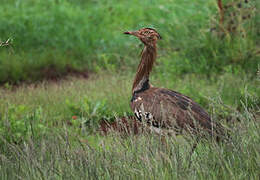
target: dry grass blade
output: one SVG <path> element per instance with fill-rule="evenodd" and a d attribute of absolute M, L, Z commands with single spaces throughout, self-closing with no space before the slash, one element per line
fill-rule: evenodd
<path fill-rule="evenodd" d="M 260 82 L 260 64 L 258 67 L 257 76 L 257 78 Z"/>

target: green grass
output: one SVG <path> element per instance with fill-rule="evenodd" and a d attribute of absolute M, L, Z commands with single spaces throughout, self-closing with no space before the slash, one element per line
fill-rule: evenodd
<path fill-rule="evenodd" d="M 69 110 L 70 104 L 75 104 L 79 106 L 85 106 L 81 102 L 89 101 L 95 103 L 99 101 L 103 101 L 107 104 L 108 110 L 111 114 L 116 113 L 121 115 L 125 112 L 131 112 L 129 105 L 131 97 L 131 85 L 134 77 L 134 73 L 119 73 L 117 77 L 114 72 L 104 72 L 97 75 L 93 75 L 88 79 L 79 79 L 71 77 L 70 79 L 57 82 L 46 82 L 29 85 L 24 85 L 14 90 L 10 87 L 10 90 L 2 88 L 0 91 L 2 100 L 0 106 L 2 112 L 6 110 L 5 107 L 13 104 L 26 106 L 29 111 L 38 107 L 43 107 L 44 113 L 50 117 L 61 116 L 61 119 L 69 119 L 73 114 Z M 160 87 L 164 87 L 178 91 L 189 96 L 210 111 L 210 103 L 214 103 L 215 100 L 220 99 L 224 102 L 223 103 L 238 109 L 244 108 L 243 107 L 242 103 L 247 101 L 249 105 L 260 104 L 259 99 L 260 90 L 258 87 L 260 82 L 255 79 L 251 79 L 246 76 L 235 76 L 232 74 L 228 73 L 221 75 L 217 75 L 208 80 L 207 76 L 191 74 L 183 76 L 162 76 L 158 73 L 154 72 L 151 81 L 154 86 Z"/>
<path fill-rule="evenodd" d="M 161 86 L 173 89 L 188 95 L 201 104 L 209 111 L 214 120 L 221 122 L 231 129 L 231 142 L 218 145 L 213 142 L 207 141 L 200 142 L 190 161 L 189 154 L 192 142 L 184 140 L 182 136 L 166 138 L 166 144 L 161 141 L 159 136 L 145 133 L 137 136 L 121 136 L 115 132 L 106 137 L 100 136 L 97 130 L 97 121 L 107 116 L 113 117 L 131 113 L 129 106 L 131 84 L 134 74 L 130 73 L 117 74 L 109 72 L 104 72 L 98 75 L 93 75 L 88 79 L 69 78 L 60 82 L 44 82 L 32 85 L 24 85 L 14 90 L 4 88 L 0 88 L 1 100 L 0 104 L 1 124 L 1 133 L 0 140 L 1 144 L 0 165 L 2 179 L 18 178 L 35 179 L 77 179 L 81 178 L 90 179 L 126 178 L 143 179 L 191 179 L 231 179 L 257 179 L 259 175 L 259 145 L 260 141 L 259 126 L 259 83 L 257 79 L 251 80 L 246 76 L 235 76 L 229 73 L 216 76 L 212 80 L 200 75 L 173 76 L 169 82 L 168 76 L 163 77 L 156 73 L 152 77 L 152 83 L 156 86 Z M 85 126 L 86 121 L 94 122 Z M 71 117 L 77 115 L 76 121 Z M 100 101 L 102 105 L 96 106 Z"/>

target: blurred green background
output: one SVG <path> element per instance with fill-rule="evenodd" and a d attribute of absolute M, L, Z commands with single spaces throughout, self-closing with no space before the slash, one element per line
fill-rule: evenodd
<path fill-rule="evenodd" d="M 3 84 L 7 82 L 16 84 L 23 81 L 32 82 L 48 77 L 60 77 L 71 71 L 77 71 L 98 72 L 103 70 L 118 71 L 125 69 L 129 71 L 134 70 L 139 59 L 138 55 L 142 47 L 137 39 L 124 36 L 121 32 L 147 27 L 152 27 L 157 29 L 164 39 L 159 42 L 159 66 L 156 71 L 162 73 L 175 74 L 198 73 L 209 75 L 213 73 L 231 72 L 237 74 L 251 74 L 255 76 L 259 62 L 259 32 L 260 26 L 257 8 L 259 3 L 253 0 L 243 4 L 240 9 L 236 4 L 230 9 L 238 14 L 231 18 L 229 14 L 225 15 L 225 23 L 230 23 L 233 17 L 237 29 L 236 33 L 228 32 L 224 35 L 220 35 L 219 16 L 216 0 L 198 0 L 194 1 L 182 0 L 166 0 L 126 1 L 114 0 L 110 1 L 102 0 L 15 0 L 1 0 L 0 13 L 0 40 L 4 41 L 11 37 L 13 46 L 0 48 L 0 83 Z M 244 19 L 244 15 L 251 16 Z M 222 2 L 228 4 L 227 0 Z"/>

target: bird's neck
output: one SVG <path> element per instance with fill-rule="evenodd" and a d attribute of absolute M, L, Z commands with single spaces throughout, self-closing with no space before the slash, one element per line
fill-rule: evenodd
<path fill-rule="evenodd" d="M 145 46 L 141 54 L 141 61 L 139 65 L 138 66 L 137 72 L 135 77 L 132 89 L 132 94 L 143 91 L 150 88 L 149 79 L 149 75 L 152 70 L 153 64 L 156 58 L 157 53 L 156 50 L 156 44 L 153 46 Z"/>

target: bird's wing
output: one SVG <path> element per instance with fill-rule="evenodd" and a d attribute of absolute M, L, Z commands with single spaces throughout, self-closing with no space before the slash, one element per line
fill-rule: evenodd
<path fill-rule="evenodd" d="M 188 97 L 183 95 L 180 93 L 170 90 L 162 88 L 151 88 L 147 90 L 136 95 L 131 104 L 131 107 L 135 114 L 139 115 L 139 120 L 141 117 L 141 115 L 152 118 L 155 123 L 160 125 L 158 126 L 179 127 L 184 128 L 188 126 L 194 129 L 197 124 L 206 129 L 211 129 L 211 121 L 209 116 L 198 104 Z M 148 120 L 152 120 L 148 118 Z"/>

